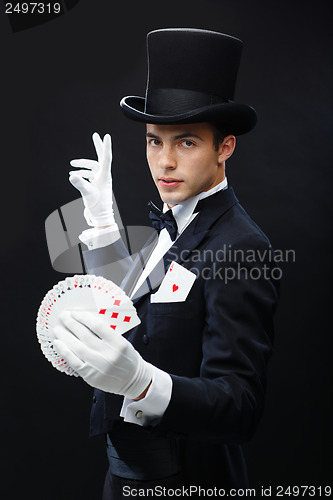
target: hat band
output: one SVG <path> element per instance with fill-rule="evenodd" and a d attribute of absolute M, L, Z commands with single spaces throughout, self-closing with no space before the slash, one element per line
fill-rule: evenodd
<path fill-rule="evenodd" d="M 215 95 L 187 89 L 161 88 L 157 89 L 147 89 L 145 104 L 145 113 L 155 115 L 173 115 L 183 113 L 214 104 L 230 102 L 229 100 Z"/>

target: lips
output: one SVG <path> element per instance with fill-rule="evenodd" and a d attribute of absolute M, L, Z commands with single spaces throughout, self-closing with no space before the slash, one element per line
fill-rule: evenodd
<path fill-rule="evenodd" d="M 172 178 L 161 178 L 160 177 L 159 182 L 162 187 L 169 188 L 173 188 L 179 185 L 182 181 L 178 179 Z"/>

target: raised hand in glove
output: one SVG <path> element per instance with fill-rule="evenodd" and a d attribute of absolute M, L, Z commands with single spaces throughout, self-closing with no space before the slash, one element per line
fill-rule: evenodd
<path fill-rule="evenodd" d="M 83 379 L 90 385 L 103 391 L 122 395 L 131 399 L 136 399 L 146 390 L 152 379 L 154 367 L 145 361 L 129 342 L 121 335 L 113 331 L 94 313 L 79 311 L 65 311 L 60 317 L 63 326 L 58 326 L 54 328 L 55 339 L 54 344 L 56 350 Z"/>
<path fill-rule="evenodd" d="M 98 160 L 82 159 L 75 159 L 69 163 L 80 170 L 71 171 L 69 179 L 73 186 L 79 190 L 82 196 L 85 208 L 84 215 L 88 225 L 96 227 L 103 227 L 115 224 L 114 215 L 112 205 L 112 188 L 111 165 L 112 159 L 111 138 L 109 134 L 105 135 L 103 141 L 97 132 L 92 136 Z"/>

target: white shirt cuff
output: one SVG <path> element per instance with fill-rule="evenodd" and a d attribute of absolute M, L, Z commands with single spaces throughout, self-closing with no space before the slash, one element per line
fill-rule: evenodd
<path fill-rule="evenodd" d="M 111 226 L 103 229 L 93 228 L 88 229 L 83 231 L 79 236 L 80 241 L 87 245 L 88 249 L 91 250 L 98 248 L 104 247 L 114 243 L 120 238 L 120 235 L 118 226 L 116 223 Z"/>
<path fill-rule="evenodd" d="M 123 403 L 119 416 L 123 417 L 125 422 L 134 423 L 141 426 L 156 425 L 163 415 L 171 399 L 172 387 L 172 380 L 169 374 L 155 367 L 154 367 L 152 382 L 145 397 L 138 401 L 131 400 L 125 397 Z"/>

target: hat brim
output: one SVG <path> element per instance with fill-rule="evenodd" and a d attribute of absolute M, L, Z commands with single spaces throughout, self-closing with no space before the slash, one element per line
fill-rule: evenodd
<path fill-rule="evenodd" d="M 223 130 L 228 133 L 236 135 L 241 135 L 246 133 L 253 129 L 257 121 L 257 116 L 256 112 L 251 106 L 233 102 L 214 104 L 194 109 L 183 113 L 172 115 L 162 115 L 145 113 L 145 98 L 136 96 L 126 96 L 121 100 L 120 105 L 125 115 L 130 119 L 141 122 L 155 124 L 180 124 L 187 123 L 210 122 L 218 126 Z"/>

